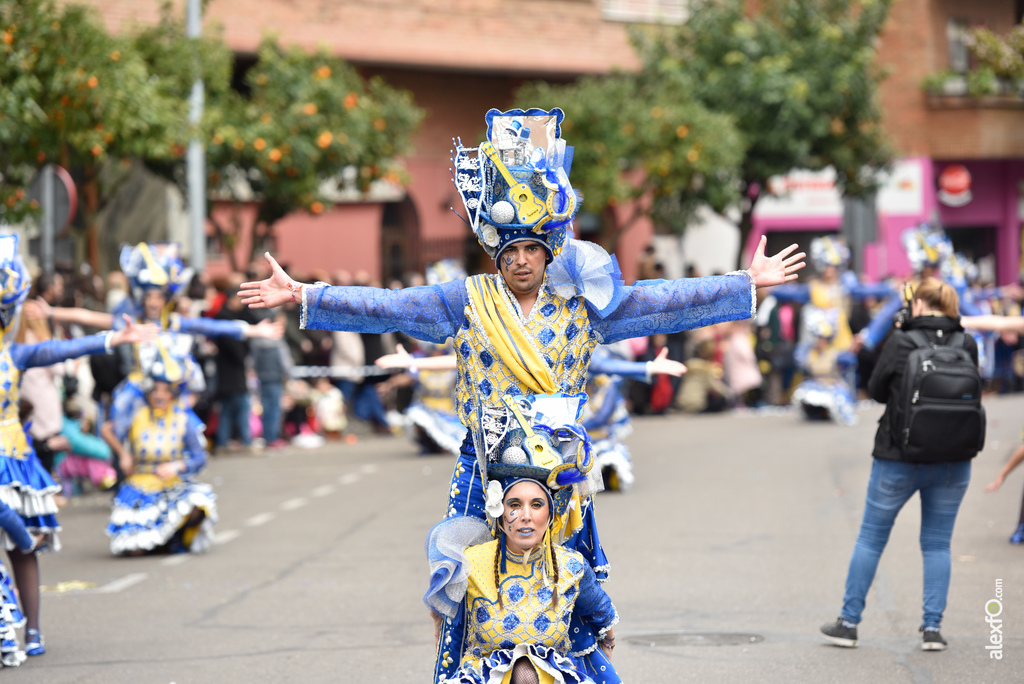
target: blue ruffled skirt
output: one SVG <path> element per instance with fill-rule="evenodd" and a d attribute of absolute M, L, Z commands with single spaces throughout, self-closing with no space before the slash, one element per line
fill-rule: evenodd
<path fill-rule="evenodd" d="M 11 579 L 4 566 L 0 563 L 0 662 L 3 666 L 12 667 L 20 665 L 26 659 L 26 655 L 19 645 L 16 629 L 24 626 L 26 620 L 18 605 Z"/>
<path fill-rule="evenodd" d="M 454 455 L 459 455 L 460 447 L 467 435 L 467 430 L 455 413 L 433 410 L 427 407 L 421 402 L 413 402 L 406 411 L 406 416 L 412 424 L 420 427 L 438 446 Z"/>
<path fill-rule="evenodd" d="M 56 551 L 60 549 L 59 533 L 61 529 L 56 517 L 58 509 L 53 497 L 61 489 L 31 451 L 24 460 L 6 456 L 0 456 L 0 499 L 18 513 L 30 534 L 42 535 L 45 539 L 38 549 Z M 6 532 L 0 531 L 4 547 L 9 551 L 15 549 L 16 545 Z"/>
<path fill-rule="evenodd" d="M 167 545 L 185 525 L 192 511 L 198 508 L 206 513 L 200 526 L 181 536 L 182 549 L 196 553 L 205 551 L 212 541 L 213 527 L 217 520 L 216 497 L 210 485 L 186 480 L 175 480 L 159 489 L 150 486 L 156 476 L 136 476 L 132 475 L 122 486 L 112 504 L 112 513 L 105 533 L 111 538 L 110 551 L 116 555 L 136 551 L 151 551 Z"/>
<path fill-rule="evenodd" d="M 536 669 L 550 675 L 557 684 L 593 684 L 594 680 L 577 667 L 577 663 L 550 647 L 536 645 L 520 644 L 512 649 L 502 649 L 494 651 L 486 658 L 469 661 L 462 665 L 446 683 L 471 684 L 488 684 L 492 682 L 501 682 L 517 660 L 524 657 L 528 658 Z"/>

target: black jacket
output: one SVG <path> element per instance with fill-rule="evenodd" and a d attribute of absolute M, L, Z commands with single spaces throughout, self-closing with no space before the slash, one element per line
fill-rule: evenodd
<path fill-rule="evenodd" d="M 908 320 L 901 329 L 895 330 L 884 346 L 868 384 L 869 395 L 875 400 L 887 406 L 879 421 L 873 452 L 873 457 L 894 460 L 903 460 L 901 449 L 893 443 L 890 425 L 891 417 L 899 400 L 900 386 L 909 355 L 916 347 L 905 330 L 923 330 L 933 342 L 943 344 L 951 333 L 964 330 L 958 319 L 941 316 L 920 316 Z M 967 335 L 964 346 L 974 362 L 978 363 L 978 350 L 973 336 Z"/>

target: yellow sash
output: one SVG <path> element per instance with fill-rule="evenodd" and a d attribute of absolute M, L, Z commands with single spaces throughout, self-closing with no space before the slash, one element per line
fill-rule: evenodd
<path fill-rule="evenodd" d="M 544 359 L 529 342 L 522 328 L 516 320 L 516 315 L 499 291 L 500 285 L 495 280 L 482 275 L 467 280 L 469 294 L 481 320 L 486 336 L 499 357 L 525 387 L 534 394 L 551 394 L 560 390 L 551 370 Z"/>

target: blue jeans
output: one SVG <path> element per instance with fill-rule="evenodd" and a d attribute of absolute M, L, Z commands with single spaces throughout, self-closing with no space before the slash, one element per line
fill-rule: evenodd
<path fill-rule="evenodd" d="M 249 446 L 251 441 L 249 426 L 250 410 L 250 402 L 248 392 L 224 396 L 220 398 L 221 407 L 216 435 L 217 447 L 225 447 L 233 434 L 232 428 L 237 424 L 237 432 L 243 445 Z"/>
<path fill-rule="evenodd" d="M 260 381 L 260 399 L 262 407 L 262 421 L 263 437 L 267 445 L 280 439 L 281 418 L 281 397 L 284 385 L 280 382 L 266 382 Z"/>
<path fill-rule="evenodd" d="M 919 491 L 921 500 L 921 524 L 920 541 L 924 567 L 923 626 L 939 628 L 946 605 L 951 573 L 950 541 L 958 510 L 970 480 L 971 466 L 970 461 L 942 464 L 915 464 L 876 458 L 873 462 L 862 523 L 850 563 L 841 615 L 848 623 L 859 624 L 865 604 L 865 600 L 897 514 L 914 493 Z"/>
<path fill-rule="evenodd" d="M 387 421 L 385 408 L 376 390 L 376 384 L 358 383 L 346 380 L 340 380 L 337 385 L 342 392 L 347 403 L 351 405 L 354 415 L 361 420 L 375 423 L 379 425 L 386 425 Z"/>

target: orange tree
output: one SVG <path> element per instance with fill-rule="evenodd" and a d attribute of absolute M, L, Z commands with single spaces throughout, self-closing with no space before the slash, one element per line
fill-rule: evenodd
<path fill-rule="evenodd" d="M 111 36 L 91 9 L 73 5 L 62 6 L 50 0 L 0 0 L 0 202 L 0 222 L 15 224 L 38 210 L 26 195 L 27 183 L 44 162 L 60 163 L 71 171 L 83 197 L 80 203 L 83 232 L 78 232 L 78 259 L 84 258 L 88 238 L 94 238 L 93 218 L 104 194 L 99 175 L 106 161 L 128 157 L 163 160 L 180 156 L 184 129 L 181 102 L 166 95 L 128 39 Z"/>
<path fill-rule="evenodd" d="M 583 208 L 601 218 L 601 241 L 612 250 L 621 236 L 642 217 L 652 216 L 658 224 L 680 232 L 702 201 L 721 211 L 738 198 L 736 172 L 744 150 L 731 116 L 711 112 L 672 83 L 653 84 L 638 76 L 621 74 L 605 77 L 585 77 L 571 85 L 552 85 L 542 82 L 527 84 L 515 96 L 522 107 L 560 107 L 567 113 L 562 127 L 564 136 L 574 147 L 571 181 L 584 197 Z"/>
<path fill-rule="evenodd" d="M 380 77 L 365 81 L 349 64 L 324 52 L 311 53 L 295 48 L 286 50 L 269 38 L 260 45 L 257 63 L 243 76 L 249 94 L 232 92 L 210 102 L 208 111 L 210 135 L 206 151 L 212 194 L 239 203 L 256 203 L 255 217 L 247 226 L 236 211 L 230 221 L 212 221 L 236 268 L 234 246 L 243 233 L 251 235 L 252 255 L 260 252 L 278 220 L 296 209 L 321 215 L 339 195 L 343 176 L 348 176 L 347 190 L 357 196 L 368 191 L 372 182 L 383 180 L 400 185 L 406 178 L 396 158 L 409 151 L 412 135 L 424 115 L 413 103 L 409 93 L 391 88 Z"/>

